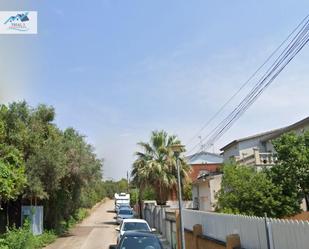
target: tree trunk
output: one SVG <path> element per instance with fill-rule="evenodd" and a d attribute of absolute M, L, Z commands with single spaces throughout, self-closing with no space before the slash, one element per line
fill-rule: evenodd
<path fill-rule="evenodd" d="M 142 202 L 143 188 L 141 185 L 139 189 L 138 199 L 139 211 L 139 215 L 141 219 L 143 219 L 142 214 Z"/>
<path fill-rule="evenodd" d="M 305 196 L 306 207 L 306 211 L 308 211 L 309 209 L 309 198 L 308 194 L 303 195 Z"/>
<path fill-rule="evenodd" d="M 6 210 L 6 225 L 8 229 L 9 227 L 9 201 L 7 201 Z"/>
<path fill-rule="evenodd" d="M 163 186 L 159 183 L 157 183 L 158 185 L 158 191 L 156 191 L 156 200 L 158 205 L 166 205 L 168 193 L 168 189 L 165 187 L 161 187 Z"/>

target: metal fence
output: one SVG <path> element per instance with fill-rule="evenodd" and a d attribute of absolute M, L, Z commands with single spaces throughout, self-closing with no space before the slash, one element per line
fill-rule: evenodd
<path fill-rule="evenodd" d="M 202 224 L 204 235 L 220 240 L 225 241 L 227 235 L 235 233 L 239 234 L 242 247 L 249 249 L 309 249 L 309 224 L 308 222 L 277 219 L 267 219 L 265 223 L 265 218 L 237 215 L 232 215 L 190 210 L 183 210 L 183 217 L 184 227 L 187 229 L 192 230 L 195 224 Z M 267 234 L 269 237 L 269 247 L 267 241 Z"/>
<path fill-rule="evenodd" d="M 161 234 L 168 242 L 171 247 L 171 248 L 175 249 L 176 247 L 176 221 L 175 210 L 170 209 L 170 207 L 159 206 L 153 205 L 146 205 L 143 210 L 143 216 L 144 218 L 152 228 L 156 228 L 157 232 Z"/>

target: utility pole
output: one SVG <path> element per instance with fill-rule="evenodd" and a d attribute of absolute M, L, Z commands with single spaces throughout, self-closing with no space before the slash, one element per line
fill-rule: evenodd
<path fill-rule="evenodd" d="M 129 172 L 127 170 L 127 193 L 129 193 Z"/>
<path fill-rule="evenodd" d="M 174 154 L 176 158 L 177 176 L 178 190 L 178 203 L 179 209 L 180 227 L 180 240 L 181 246 L 180 244 L 180 249 L 185 249 L 185 245 L 184 228 L 183 224 L 182 207 L 182 194 L 180 170 L 179 159 L 180 153 L 184 151 L 184 146 L 180 144 L 175 144 L 177 145 L 173 145 L 170 147 L 174 153 Z"/>

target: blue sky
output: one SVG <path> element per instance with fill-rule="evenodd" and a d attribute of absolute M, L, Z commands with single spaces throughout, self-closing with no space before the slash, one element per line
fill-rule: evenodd
<path fill-rule="evenodd" d="M 97 154 L 105 159 L 104 177 L 117 179 L 126 176 L 126 171 L 130 169 L 137 141 L 147 140 L 152 130 L 164 129 L 179 136 L 185 144 L 230 95 L 236 90 L 308 13 L 309 2 L 304 0 L 296 1 L 263 0 L 209 1 L 168 1 L 164 0 L 146 1 L 103 0 L 99 1 L 63 1 L 59 0 L 47 1 L 15 1 L 1 0 L 0 10 L 38 10 L 38 35 L 0 35 L 0 101 L 5 103 L 25 99 L 32 105 L 43 103 L 55 106 L 57 112 L 56 123 L 63 128 L 71 126 L 87 136 L 88 141 L 95 146 Z M 239 137 L 286 125 L 308 116 L 309 72 L 308 68 L 309 50 L 307 46 L 302 52 L 246 114 L 215 145 L 215 152 L 223 145 Z M 237 102 L 237 99 L 225 111 L 226 115 Z M 198 142 L 197 138 L 188 148 Z M 201 135 L 207 134 L 207 129 Z"/>

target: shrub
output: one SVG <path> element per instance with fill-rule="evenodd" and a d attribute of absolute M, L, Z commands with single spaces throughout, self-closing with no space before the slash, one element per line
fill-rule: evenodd
<path fill-rule="evenodd" d="M 36 248 L 41 248 L 46 246 L 56 240 L 57 237 L 53 231 L 47 231 L 43 233 L 43 234 L 36 237 L 35 236 L 36 242 Z"/>
<path fill-rule="evenodd" d="M 14 228 L 10 230 L 8 230 L 4 237 L 3 245 L 5 245 L 10 249 L 31 249 L 35 248 L 35 239 L 33 234 L 31 233 L 30 228 L 29 222 L 25 221 L 24 227 L 18 229 Z"/>
<path fill-rule="evenodd" d="M 43 247 L 49 244 L 55 240 L 56 236 L 53 231 L 47 231 L 45 232 L 41 235 L 37 236 L 33 235 L 31 231 L 30 230 L 30 225 L 28 221 L 26 219 L 24 226 L 21 228 L 16 229 L 16 228 L 11 229 L 6 232 L 0 240 L 0 249 L 38 249 Z"/>
<path fill-rule="evenodd" d="M 80 222 L 87 217 L 88 217 L 89 213 L 88 209 L 83 208 L 79 208 L 76 212 L 74 216 L 75 220 L 78 222 Z"/>

